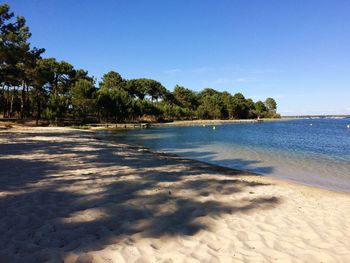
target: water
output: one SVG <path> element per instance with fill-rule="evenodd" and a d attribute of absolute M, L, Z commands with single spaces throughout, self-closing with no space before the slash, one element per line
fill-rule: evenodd
<path fill-rule="evenodd" d="M 346 127 L 350 123 L 350 119 L 306 119 L 304 120 L 281 121 L 257 123 L 228 124 L 217 126 L 214 130 L 212 125 L 200 126 L 189 126 L 167 127 L 123 131 L 117 132 L 112 135 L 116 140 L 145 146 L 156 150 L 174 153 L 190 158 L 224 166 L 286 179 L 302 183 L 340 191 L 350 192 L 350 129 Z"/>

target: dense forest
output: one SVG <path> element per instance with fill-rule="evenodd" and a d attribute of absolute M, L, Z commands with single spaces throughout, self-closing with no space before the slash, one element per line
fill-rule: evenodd
<path fill-rule="evenodd" d="M 182 119 L 229 119 L 266 118 L 278 118 L 279 116 L 276 112 L 277 104 L 273 98 L 268 98 L 263 102 L 245 98 L 241 93 L 231 94 L 227 92 L 220 92 L 210 88 L 206 88 L 200 92 L 196 92 L 181 86 L 176 85 L 172 92 L 168 90 L 158 81 L 144 78 L 134 79 L 124 79 L 119 73 L 112 71 L 106 73 L 98 83 L 86 70 L 74 68 L 70 63 L 52 58 L 42 58 L 45 50 L 41 48 L 31 47 L 29 41 L 31 34 L 24 17 L 20 16 L 15 17 L 8 4 L 1 4 L 0 9 L 0 86 L 0 117 L 6 118 L 46 120 L 52 123 L 75 122 L 83 123 L 90 122 L 127 122 L 150 121 L 168 121 Z"/>

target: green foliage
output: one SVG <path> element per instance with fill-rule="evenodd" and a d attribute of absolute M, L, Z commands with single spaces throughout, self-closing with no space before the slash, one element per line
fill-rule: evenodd
<path fill-rule="evenodd" d="M 249 118 L 253 119 L 257 117 L 256 112 L 255 104 L 253 100 L 249 98 L 249 99 L 246 100 L 246 103 L 249 110 L 248 114 Z"/>
<path fill-rule="evenodd" d="M 240 93 L 236 93 L 233 97 L 233 117 L 239 119 L 243 119 L 248 118 L 249 114 L 249 110 L 247 102 L 244 96 Z"/>
<path fill-rule="evenodd" d="M 187 108 L 182 107 L 173 103 L 171 103 L 163 102 L 158 105 L 159 110 L 162 112 L 162 118 L 165 120 L 170 120 L 179 119 L 177 120 L 186 119 L 192 119 L 193 115 L 194 117 L 194 112 L 191 110 Z"/>
<path fill-rule="evenodd" d="M 125 90 L 133 97 L 142 100 L 145 98 L 146 94 L 146 90 L 143 79 L 134 79 L 130 80 L 127 80 L 125 86 Z"/>
<path fill-rule="evenodd" d="M 174 97 L 180 106 L 187 109 L 194 110 L 198 105 L 198 101 L 196 93 L 191 90 L 178 85 L 176 85 L 173 92 Z"/>
<path fill-rule="evenodd" d="M 203 119 L 219 119 L 224 118 L 225 115 L 227 115 L 227 110 L 225 107 L 224 102 L 222 98 L 220 93 L 216 91 L 211 92 L 215 90 L 210 89 L 206 89 L 201 93 L 200 94 L 200 104 L 197 110 L 197 114 L 198 118 Z"/>
<path fill-rule="evenodd" d="M 92 110 L 94 107 L 94 98 L 95 88 L 92 82 L 88 80 L 84 79 L 79 79 L 74 85 L 71 89 L 70 93 L 71 97 L 72 106 L 74 110 L 78 115 L 78 116 L 82 118 L 83 122 L 87 116 Z"/>
<path fill-rule="evenodd" d="M 131 95 L 126 90 L 126 83 L 122 78 L 119 73 L 112 71 L 103 76 L 102 80 L 100 83 L 100 88 L 97 92 L 97 104 L 103 119 L 108 121 L 112 117 L 114 121 L 120 121 L 124 120 L 133 115 L 132 104 L 133 106 L 133 100 Z"/>
<path fill-rule="evenodd" d="M 141 79 L 134 79 L 126 81 L 125 87 L 124 88 L 131 96 L 139 98 L 141 100 L 145 99 L 147 97 L 151 98 L 152 101 L 164 98 L 167 93 L 167 91 L 164 86 L 161 85 L 161 83 L 155 80 L 143 78 L 139 78 Z"/>
<path fill-rule="evenodd" d="M 66 113 L 68 106 L 69 102 L 68 97 L 67 97 L 63 95 L 59 95 L 51 94 L 48 100 L 47 107 L 45 110 L 45 114 L 46 118 L 52 121 L 57 122 L 58 120 L 59 119 L 64 117 Z"/>
<path fill-rule="evenodd" d="M 265 105 L 262 101 L 257 101 L 255 104 L 255 110 L 257 117 L 266 117 L 267 109 Z"/>
<path fill-rule="evenodd" d="M 277 107 L 277 105 L 276 101 L 272 98 L 267 98 L 265 101 L 265 105 L 269 111 L 276 111 Z"/>
<path fill-rule="evenodd" d="M 116 121 L 123 121 L 127 119 L 131 114 L 132 100 L 131 96 L 125 91 L 123 89 L 117 88 L 113 88 L 110 93 L 112 104 L 112 112 Z"/>
<path fill-rule="evenodd" d="M 103 89 L 111 90 L 114 88 L 118 88 L 116 87 L 122 88 L 124 81 L 119 73 L 118 73 L 114 71 L 111 71 L 102 76 L 102 80 L 100 83 L 100 88 Z"/>
<path fill-rule="evenodd" d="M 70 63 L 52 58 L 41 58 L 44 49 L 32 48 L 29 41 L 31 34 L 24 18 L 20 16 L 15 17 L 8 4 L 0 4 L 0 109 L 5 117 L 18 117 L 23 118 L 36 117 L 37 121 L 43 117 L 55 123 L 62 119 L 72 119 L 76 121 L 84 122 L 87 118 L 99 121 L 110 121 L 115 122 L 149 120 L 204 119 L 239 119 L 263 117 L 278 118 L 276 101 L 272 98 L 267 98 L 265 102 L 259 101 L 255 103 L 252 99 L 246 99 L 240 92 L 233 95 L 227 92 L 220 92 L 211 88 L 207 88 L 198 93 L 176 84 L 172 93 L 156 80 L 144 78 L 126 80 L 118 72 L 110 71 L 103 76 L 97 88 L 94 85 L 95 79 L 82 69 L 75 69 Z"/>

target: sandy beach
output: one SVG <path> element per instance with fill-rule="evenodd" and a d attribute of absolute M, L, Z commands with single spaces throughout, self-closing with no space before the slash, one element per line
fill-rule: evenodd
<path fill-rule="evenodd" d="M 350 195 L 292 183 L 214 166 L 170 155 L 156 153 L 134 146 L 109 142 L 96 138 L 95 132 L 61 128 L 46 128 L 16 127 L 0 131 L 0 262 L 199 262 L 350 262 Z"/>

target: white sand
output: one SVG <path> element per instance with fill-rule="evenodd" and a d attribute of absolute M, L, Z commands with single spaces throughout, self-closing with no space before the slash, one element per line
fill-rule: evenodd
<path fill-rule="evenodd" d="M 0 131 L 0 262 L 350 262 L 350 195 L 328 191 L 277 180 L 266 177 L 247 175 L 184 159 L 152 153 L 135 148 L 94 139 L 94 133 L 60 128 L 17 128 Z"/>

